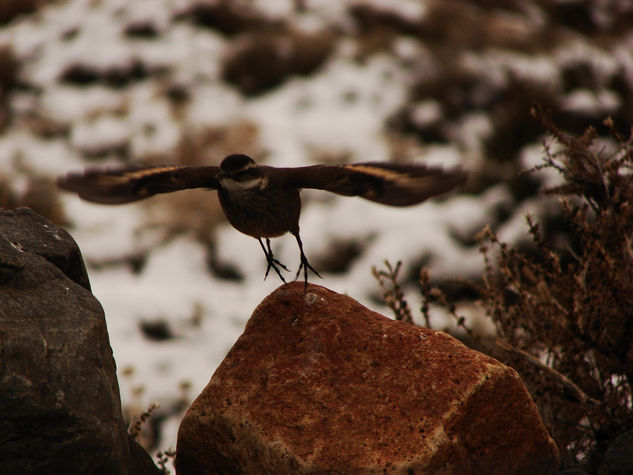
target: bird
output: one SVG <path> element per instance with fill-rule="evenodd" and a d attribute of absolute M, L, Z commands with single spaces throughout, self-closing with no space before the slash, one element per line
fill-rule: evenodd
<path fill-rule="evenodd" d="M 218 166 L 196 166 L 178 165 L 128 166 L 108 169 L 88 168 L 82 172 L 71 172 L 58 178 L 57 183 L 60 188 L 69 191 L 90 202 L 105 204 L 124 204 L 148 198 L 154 195 L 196 188 L 217 190 L 220 204 L 228 221 L 235 229 L 258 240 L 267 260 L 266 278 L 272 268 L 285 284 L 280 268 L 289 271 L 285 265 L 275 258 L 269 240 L 290 233 L 296 240 L 300 254 L 300 264 L 294 280 L 304 271 L 304 282 L 307 289 L 309 271 L 321 277 L 309 262 L 304 250 L 299 230 L 301 206 L 300 189 L 318 189 L 345 196 L 357 196 L 380 204 L 398 207 L 416 205 L 433 196 L 448 192 L 465 182 L 468 174 L 459 167 L 448 169 L 412 163 L 368 162 L 337 165 L 313 165 L 287 168 L 259 165 L 248 155 L 237 153 L 226 156 Z"/>

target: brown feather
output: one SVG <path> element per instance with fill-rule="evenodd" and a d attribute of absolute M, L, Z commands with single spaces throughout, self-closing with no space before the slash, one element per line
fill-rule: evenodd
<path fill-rule="evenodd" d="M 207 188 L 216 189 L 218 185 L 217 181 L 218 167 L 192 167 L 172 165 L 128 168 L 105 170 L 89 169 L 82 173 L 70 173 L 58 179 L 58 185 L 65 190 L 76 192 L 82 198 L 93 202 L 105 204 L 123 204 L 143 199 L 161 193 L 165 193 L 194 188 Z"/>
<path fill-rule="evenodd" d="M 359 163 L 339 166 L 318 165 L 305 167 L 276 169 L 272 175 L 280 186 L 290 186 L 298 188 L 308 188 L 324 190 L 346 196 L 358 196 L 379 203 L 392 206 L 407 206 L 420 203 L 432 196 L 442 194 L 465 182 L 467 174 L 459 168 L 446 170 L 438 167 L 428 167 L 424 165 L 380 163 Z"/>

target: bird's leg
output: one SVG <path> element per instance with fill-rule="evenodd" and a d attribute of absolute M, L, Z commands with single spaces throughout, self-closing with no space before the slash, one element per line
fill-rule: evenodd
<path fill-rule="evenodd" d="M 320 274 L 309 264 L 307 257 L 304 252 L 302 242 L 298 232 L 295 234 L 293 233 L 297 241 L 300 251 L 300 265 L 296 275 L 295 280 L 299 277 L 302 267 L 304 271 L 304 277 L 305 289 L 307 289 L 308 281 L 308 269 L 312 271 L 314 274 L 320 278 L 322 278 Z"/>
<path fill-rule="evenodd" d="M 267 267 L 264 279 L 267 277 L 271 268 L 275 271 L 283 282 L 286 283 L 286 282 L 279 269 L 277 266 L 278 265 L 285 270 L 288 271 L 288 268 L 282 263 L 275 258 L 271 249 L 270 243 L 270 239 L 266 238 L 267 247 L 265 247 L 261 239 L 262 238 L 257 238 L 267 259 Z"/>

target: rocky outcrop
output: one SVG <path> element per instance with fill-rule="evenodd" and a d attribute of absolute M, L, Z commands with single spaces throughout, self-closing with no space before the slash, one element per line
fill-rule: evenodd
<path fill-rule="evenodd" d="M 215 473 L 419 473 L 469 474 L 555 473 L 559 454 L 540 421 L 534 404 L 514 371 L 491 358 L 469 349 L 448 335 L 388 319 L 365 308 L 352 299 L 312 284 L 304 294 L 303 282 L 282 286 L 259 305 L 242 335 L 183 420 L 178 439 L 177 471 L 181 475 Z M 5 473 L 159 474 L 147 453 L 128 438 L 123 422 L 114 365 L 102 309 L 89 290 L 89 283 L 79 250 L 69 235 L 28 209 L 0 210 L 0 466 Z"/>
<path fill-rule="evenodd" d="M 540 474 L 556 473 L 559 462 L 558 450 L 542 424 L 534 404 L 515 371 L 493 359 L 470 349 L 446 334 L 392 320 L 371 311 L 350 298 L 311 284 L 305 294 L 302 282 L 285 285 L 266 298 L 254 312 L 243 333 L 184 418 L 179 431 L 176 464 L 178 475 L 222 473 L 305 473 Z"/>
<path fill-rule="evenodd" d="M 79 249 L 69 234 L 25 207 L 14 211 L 0 210 L 0 465 L 2 473 L 91 474 L 148 474 L 159 473 L 148 454 L 128 437 L 122 415 L 115 369 L 102 308 L 90 292 L 90 286 Z"/>

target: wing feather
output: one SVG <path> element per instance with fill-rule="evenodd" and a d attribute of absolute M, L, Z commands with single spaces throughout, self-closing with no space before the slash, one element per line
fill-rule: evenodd
<path fill-rule="evenodd" d="M 156 194 L 165 193 L 194 188 L 205 188 L 218 189 L 217 176 L 219 168 L 214 166 L 202 167 L 195 167 L 171 165 L 158 166 L 111 169 L 88 169 L 83 172 L 76 173 L 72 172 L 58 178 L 58 186 L 63 189 L 77 193 L 82 198 L 89 201 L 105 204 L 123 204 L 147 198 Z"/>
<path fill-rule="evenodd" d="M 337 166 L 319 165 L 295 168 L 286 168 L 274 169 L 279 181 L 279 186 L 293 186 L 299 188 L 308 188 L 324 190 L 346 196 L 357 196 L 379 203 L 392 206 L 408 206 L 420 203 L 432 196 L 446 193 L 466 181 L 467 173 L 458 168 L 446 169 L 422 165 L 368 162 Z"/>

